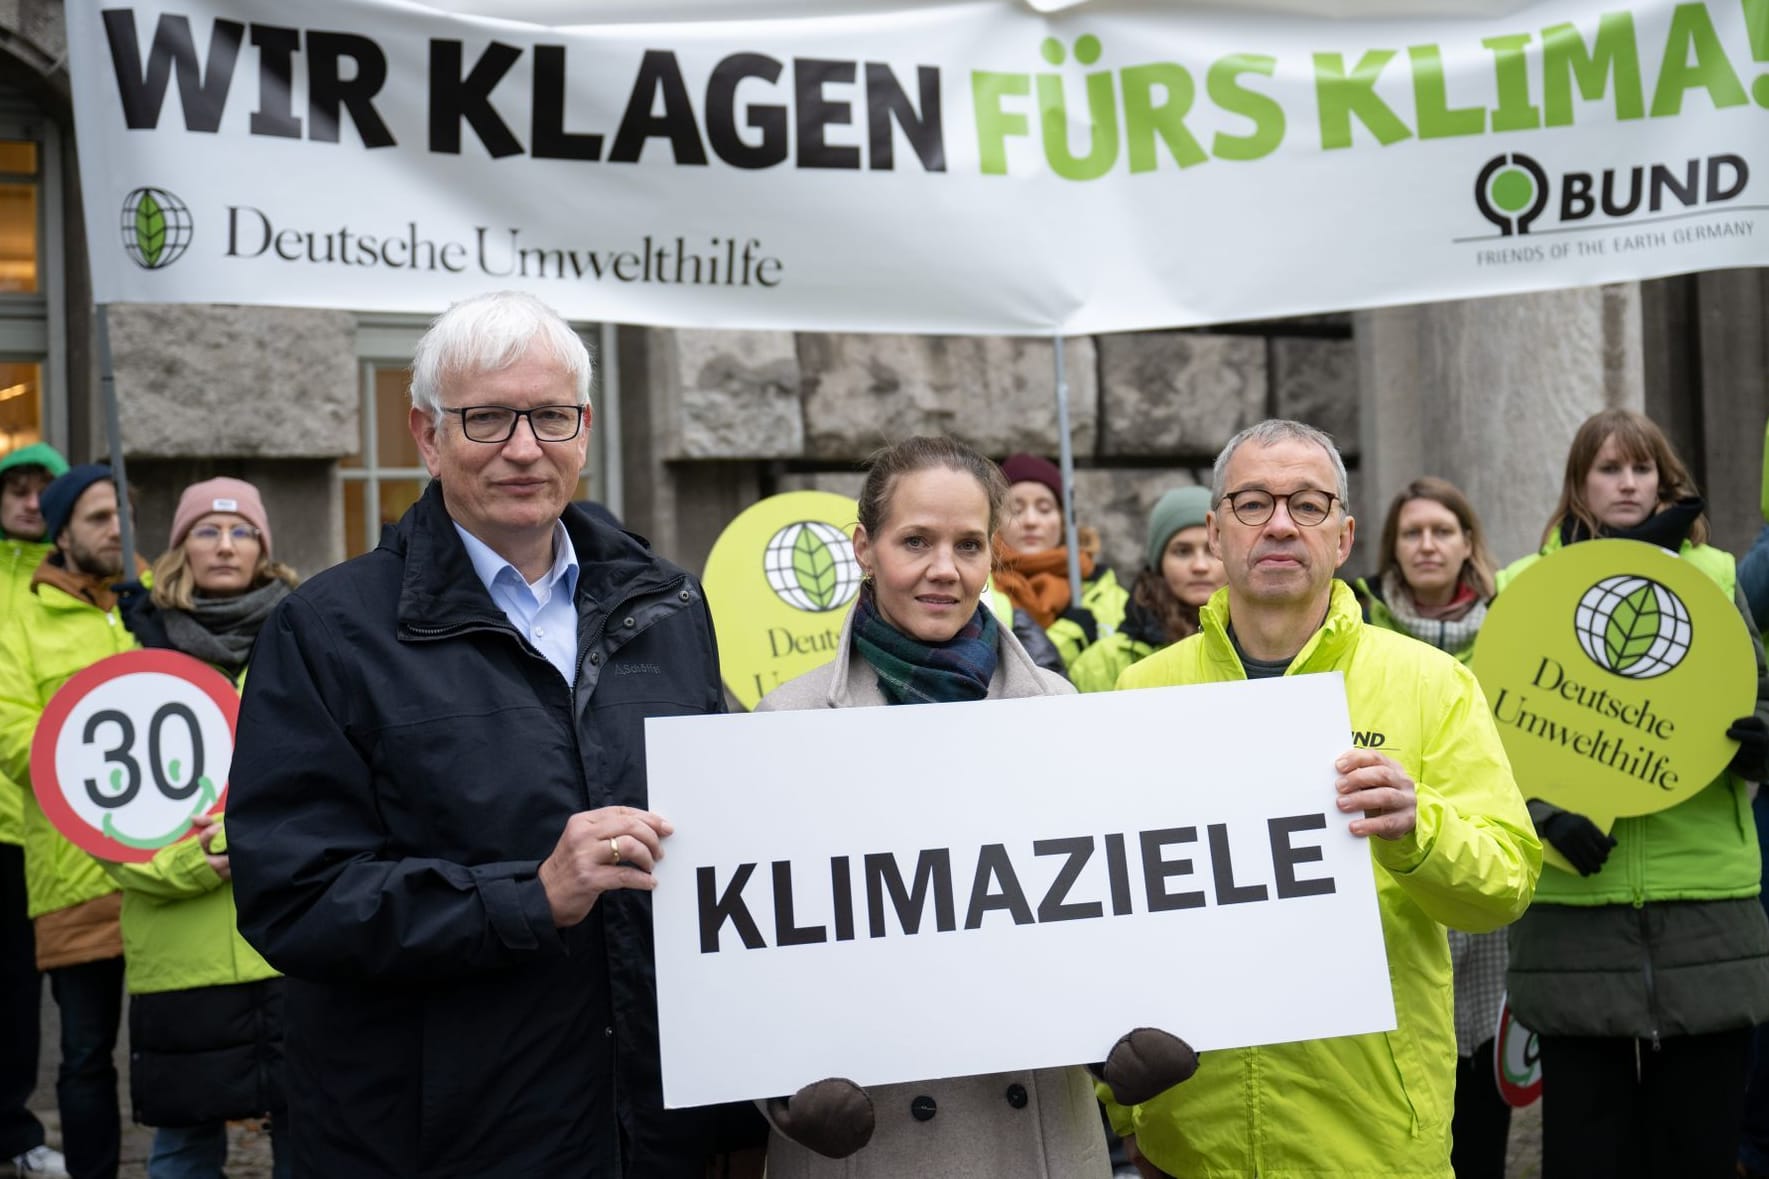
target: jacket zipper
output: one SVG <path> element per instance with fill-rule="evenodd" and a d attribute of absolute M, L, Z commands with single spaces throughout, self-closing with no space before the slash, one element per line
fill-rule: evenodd
<path fill-rule="evenodd" d="M 1662 1049 L 1657 1005 L 1656 984 L 1650 947 L 1649 914 L 1643 906 L 1637 909 L 1642 940 L 1643 974 L 1650 1025 L 1650 1044 L 1653 1052 L 1658 1052 Z"/>

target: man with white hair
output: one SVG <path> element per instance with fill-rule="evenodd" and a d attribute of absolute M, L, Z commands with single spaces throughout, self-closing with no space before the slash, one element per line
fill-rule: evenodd
<path fill-rule="evenodd" d="M 763 1137 L 751 1108 L 662 1109 L 649 889 L 671 824 L 647 810 L 643 719 L 721 711 L 722 691 L 710 617 L 695 579 L 571 503 L 588 449 L 590 356 L 568 324 L 533 297 L 505 291 L 463 301 L 435 320 L 414 355 L 410 428 L 434 481 L 374 552 L 314 577 L 283 603 L 262 630 L 245 689 L 227 820 L 241 930 L 286 975 L 287 1083 L 295 1174 L 305 1176 L 704 1176 L 719 1150 Z"/>
<path fill-rule="evenodd" d="M 1356 745 L 1336 758 L 1334 808 L 1349 819 L 1350 834 L 1369 838 L 1397 1026 L 1392 1032 L 1207 1052 L 1192 1080 L 1131 1109 L 1109 1107 L 1115 1129 L 1129 1136 L 1148 1162 L 1175 1176 L 1307 1175 L 1314 1179 L 1449 1179 L 1455 1060 L 1451 960 L 1443 927 L 1481 933 L 1512 922 L 1528 907 L 1540 869 L 1542 852 L 1480 688 L 1466 667 L 1425 643 L 1364 624 L 1355 595 L 1334 573 L 1349 555 L 1354 534 L 1344 463 L 1328 435 L 1301 423 L 1272 419 L 1233 437 L 1217 459 L 1206 530 L 1228 580 L 1201 612 L 1201 631 L 1128 668 L 1118 679 L 1119 689 L 1328 672 L 1342 672 Z M 1294 966 L 1333 988 L 1332 963 L 1299 961 Z M 1274 740 L 1281 740 L 1286 721 L 1280 709 L 1266 719 Z"/>

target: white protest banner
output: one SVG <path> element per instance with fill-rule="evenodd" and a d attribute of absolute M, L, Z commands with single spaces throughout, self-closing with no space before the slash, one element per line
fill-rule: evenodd
<path fill-rule="evenodd" d="M 647 750 L 651 805 L 674 821 L 653 900 L 665 1104 L 673 1107 L 793 1092 L 811 1080 L 842 1075 L 863 1085 L 1099 1061 L 1119 1037 L 1138 1025 L 1165 1028 L 1203 1049 L 1390 1030 L 1395 1020 L 1369 850 L 1334 805 L 1334 759 L 1352 744 L 1342 677 L 1334 675 L 1058 698 L 648 720 Z M 1132 752 L 1133 773 L 1101 774 L 1099 748 Z M 1330 984 L 1307 964 L 1332 963 Z"/>
<path fill-rule="evenodd" d="M 191 831 L 194 818 L 223 809 L 237 721 L 238 698 L 234 685 L 214 668 L 179 652 L 158 649 L 129 651 L 100 660 L 73 676 L 50 700 L 34 734 L 30 763 L 33 792 L 46 817 L 72 843 L 97 857 L 118 862 L 144 862 Z"/>
<path fill-rule="evenodd" d="M 944 4 L 850 3 L 756 16 L 741 5 L 661 0 L 636 18 L 630 5 L 572 5 L 558 24 L 522 23 L 488 2 L 428 6 L 399 0 L 140 0 L 66 4 L 81 176 L 96 301 L 210 301 L 424 312 L 493 286 L 530 289 L 572 317 L 677 326 L 1002 334 L 1095 333 L 1460 298 L 1769 263 L 1769 0 L 1538 0 L 1449 15 L 1436 0 L 1396 0 L 1371 18 L 1116 0 L 1046 14 L 1007 0 Z"/>

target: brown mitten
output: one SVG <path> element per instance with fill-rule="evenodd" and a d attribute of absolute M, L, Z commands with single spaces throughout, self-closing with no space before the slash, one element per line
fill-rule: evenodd
<path fill-rule="evenodd" d="M 815 1152 L 833 1159 L 844 1158 L 867 1146 L 875 1127 L 875 1113 L 871 1099 L 862 1088 L 844 1078 L 828 1078 L 807 1084 L 789 1098 L 772 1098 L 767 1101 L 767 1113 L 774 1124 L 784 1135 Z"/>
<path fill-rule="evenodd" d="M 1105 1062 L 1092 1067 L 1092 1071 L 1109 1086 L 1119 1105 L 1130 1106 L 1145 1102 L 1168 1089 L 1187 1080 L 1197 1071 L 1198 1054 L 1182 1039 L 1162 1030 L 1153 1028 L 1137 1028 L 1120 1038 L 1111 1049 Z"/>

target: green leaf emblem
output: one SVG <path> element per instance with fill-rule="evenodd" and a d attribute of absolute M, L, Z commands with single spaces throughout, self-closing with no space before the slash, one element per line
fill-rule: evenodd
<path fill-rule="evenodd" d="M 135 228 L 137 243 L 145 260 L 150 268 L 157 266 L 164 250 L 166 231 L 164 211 L 150 192 L 144 192 L 136 207 L 135 216 Z"/>
<path fill-rule="evenodd" d="M 829 546 L 808 527 L 801 527 L 793 547 L 793 570 L 797 584 L 818 610 L 828 610 L 833 606 L 837 582 L 837 559 Z"/>
<path fill-rule="evenodd" d="M 1612 613 L 1605 632 L 1605 646 L 1611 669 L 1623 673 L 1645 656 L 1659 633 L 1660 613 L 1653 585 L 1647 582 L 1619 603 Z"/>

